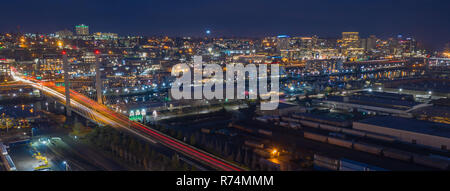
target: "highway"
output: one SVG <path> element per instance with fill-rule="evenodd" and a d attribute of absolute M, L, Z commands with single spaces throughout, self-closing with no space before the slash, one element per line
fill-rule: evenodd
<path fill-rule="evenodd" d="M 71 90 L 70 96 L 71 100 L 71 106 L 73 111 L 84 114 L 85 117 L 88 117 L 92 120 L 112 127 L 125 129 L 144 139 L 153 143 L 159 143 L 166 147 L 194 160 L 195 161 L 217 170 L 226 171 L 241 171 L 245 169 L 199 149 L 180 141 L 142 124 L 129 120 L 127 116 L 116 112 L 101 104 L 85 96 Z M 56 98 L 65 105 L 64 87 L 56 87 L 53 82 L 45 82 L 21 76 L 17 73 L 13 71 L 13 76 L 15 80 L 28 84 L 42 91 L 48 95 Z"/>

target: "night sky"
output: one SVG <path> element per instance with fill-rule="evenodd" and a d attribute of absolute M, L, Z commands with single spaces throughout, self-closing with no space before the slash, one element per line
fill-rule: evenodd
<path fill-rule="evenodd" d="M 383 38 L 396 36 L 400 34 L 407 36 L 414 36 L 428 47 L 442 48 L 446 42 L 450 42 L 450 1 L 445 0 L 297 0 L 164 0 L 153 1 L 149 0 L 50 0 L 45 1 L 31 0 L 1 1 L 0 32 L 16 32 L 19 25 L 21 32 L 37 32 L 48 33 L 67 28 L 73 30 L 74 25 L 83 23 L 89 25 L 92 32 L 114 32 L 124 35 L 131 34 L 146 35 L 197 36 L 203 35 L 205 30 L 210 29 L 213 36 L 235 36 L 244 37 L 286 34 L 294 36 L 304 36 L 316 34 L 322 37 L 340 37 L 341 31 L 359 31 L 363 37 L 373 34 Z"/>

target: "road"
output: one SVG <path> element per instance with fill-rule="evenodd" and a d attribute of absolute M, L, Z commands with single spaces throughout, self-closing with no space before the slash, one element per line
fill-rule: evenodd
<path fill-rule="evenodd" d="M 166 147 L 175 151 L 178 153 L 186 156 L 197 162 L 217 170 L 230 171 L 241 171 L 246 169 L 231 163 L 211 154 L 168 136 L 156 130 L 142 124 L 129 120 L 127 116 L 118 113 L 110 109 L 104 105 L 96 102 L 85 96 L 71 90 L 70 97 L 72 110 L 83 113 L 85 117 L 88 117 L 95 121 L 112 127 L 125 129 L 134 134 L 143 138 L 144 139 L 153 143 L 159 143 Z M 65 103 L 64 87 L 56 87 L 53 82 L 44 82 L 29 78 L 27 79 L 15 72 L 13 72 L 13 76 L 16 81 L 28 84 L 42 91 L 49 96 L 56 97 L 60 102 Z"/>

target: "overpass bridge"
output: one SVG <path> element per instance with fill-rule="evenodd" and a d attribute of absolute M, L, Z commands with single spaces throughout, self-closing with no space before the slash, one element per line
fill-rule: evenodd
<path fill-rule="evenodd" d="M 246 169 L 238 165 L 225 160 L 178 140 L 173 138 L 158 131 L 142 124 L 129 120 L 127 116 L 116 112 L 101 104 L 76 92 L 71 90 L 70 93 L 70 109 L 74 112 L 98 124 L 107 125 L 115 128 L 119 128 L 127 131 L 145 140 L 156 144 L 160 144 L 165 147 L 198 163 L 216 170 L 227 171 L 242 171 Z M 54 97 L 61 103 L 66 104 L 66 97 L 64 93 L 64 87 L 57 87 L 53 82 L 43 82 L 29 78 L 27 79 L 19 74 L 14 73 L 14 79 L 21 82 L 32 86 L 42 91 L 48 96 Z"/>

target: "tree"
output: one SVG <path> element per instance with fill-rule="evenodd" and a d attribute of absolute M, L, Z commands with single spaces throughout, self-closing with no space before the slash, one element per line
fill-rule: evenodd
<path fill-rule="evenodd" d="M 238 149 L 235 161 L 240 162 L 238 163 L 242 162 L 242 158 L 241 151 L 242 150 Z"/>
<path fill-rule="evenodd" d="M 180 130 L 178 130 L 177 135 L 177 139 L 182 139 L 183 138 L 182 131 Z"/>
<path fill-rule="evenodd" d="M 190 143 L 191 145 L 195 145 L 196 143 L 196 141 L 194 135 L 191 135 L 190 139 Z"/>
<path fill-rule="evenodd" d="M 180 165 L 179 163 L 179 159 L 177 154 L 175 154 L 172 156 L 172 160 L 171 165 L 173 169 L 178 169 Z"/>

